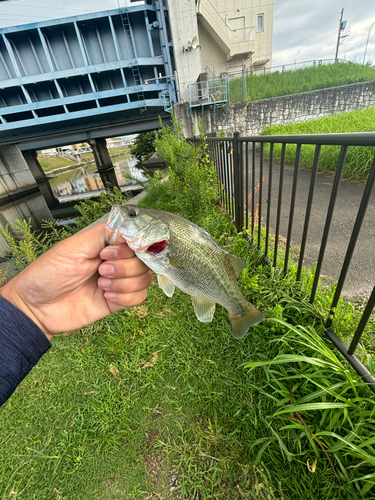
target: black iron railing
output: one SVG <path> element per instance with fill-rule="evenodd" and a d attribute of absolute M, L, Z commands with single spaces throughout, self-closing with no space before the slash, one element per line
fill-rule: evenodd
<path fill-rule="evenodd" d="M 300 279 L 304 260 L 316 185 L 319 161 L 322 146 L 341 146 L 335 172 L 328 207 L 325 213 L 325 219 L 310 297 L 310 304 L 314 303 L 327 244 L 348 147 L 353 146 L 368 146 L 375 147 L 375 133 L 328 134 L 312 135 L 266 136 L 240 137 L 239 133 L 235 133 L 233 137 L 216 137 L 207 139 L 210 157 L 216 168 L 222 205 L 235 223 L 238 230 L 243 231 L 248 240 L 259 249 L 263 242 L 264 256 L 267 263 L 276 267 L 278 258 L 280 237 L 286 237 L 284 252 L 283 272 L 288 269 L 292 238 L 292 230 L 295 217 L 300 165 L 301 147 L 306 144 L 315 145 L 314 158 L 309 183 L 301 240 L 298 245 L 299 249 L 298 266 L 296 280 Z M 334 296 L 325 326 L 327 336 L 341 353 L 370 386 L 371 390 L 375 393 L 375 379 L 354 354 L 375 305 L 375 285 L 370 295 L 356 331 L 348 348 L 332 330 L 332 315 L 338 304 L 360 231 L 373 191 L 375 180 L 375 157 L 364 190 L 339 276 Z M 294 165 L 289 176 L 290 199 L 287 209 L 288 219 L 285 227 L 285 205 L 283 195 L 285 188 L 286 148 L 289 143 L 295 145 Z M 281 144 L 280 162 L 274 161 L 274 146 Z M 270 234 L 274 234 L 273 260 L 269 260 L 270 244 Z M 281 234 L 281 219 L 284 224 L 283 234 Z M 375 249 L 372 263 L 375 267 Z M 267 190 L 263 189 L 266 177 Z M 271 224 L 271 211 L 274 224 Z"/>

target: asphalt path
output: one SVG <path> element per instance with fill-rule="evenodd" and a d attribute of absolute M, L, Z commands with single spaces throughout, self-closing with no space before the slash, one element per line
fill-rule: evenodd
<path fill-rule="evenodd" d="M 325 276 L 331 282 L 337 281 L 339 277 L 365 186 L 363 183 L 342 180 L 339 187 L 328 239 L 321 270 L 321 276 Z M 347 298 L 356 299 L 368 298 L 375 284 L 375 190 L 373 190 L 345 282 L 342 295 Z M 318 173 L 316 181 L 305 254 L 304 265 L 308 267 L 313 267 L 318 258 L 324 228 L 334 179 L 333 175 Z M 300 168 L 298 172 L 298 180 L 291 239 L 294 246 L 300 246 L 302 238 L 312 171 Z M 271 232 L 275 233 L 280 174 L 280 164 L 273 161 L 272 189 L 269 202 L 268 197 L 269 171 L 269 160 L 265 159 L 263 164 L 262 211 L 262 223 L 266 222 L 267 205 L 270 201 L 271 212 L 270 223 Z M 284 171 L 280 227 L 280 235 L 282 240 L 287 237 L 290 206 L 293 181 L 294 166 L 285 164 Z M 255 170 L 255 186 L 260 182 L 259 171 L 259 154 L 257 150 Z M 248 173 L 249 177 L 249 190 L 251 190 L 251 180 L 252 170 L 250 164 Z M 259 189 L 254 198 L 255 204 L 259 203 Z M 249 163 L 251 163 L 251 151 L 249 150 Z"/>

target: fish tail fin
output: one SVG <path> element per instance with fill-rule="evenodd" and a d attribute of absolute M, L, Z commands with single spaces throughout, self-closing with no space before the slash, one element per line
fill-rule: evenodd
<path fill-rule="evenodd" d="M 243 315 L 237 316 L 229 314 L 231 324 L 231 328 L 232 334 L 234 338 L 239 339 L 243 337 L 247 332 L 250 327 L 255 325 L 261 322 L 264 318 L 264 314 L 253 306 L 252 304 L 248 303 L 248 307 Z"/>

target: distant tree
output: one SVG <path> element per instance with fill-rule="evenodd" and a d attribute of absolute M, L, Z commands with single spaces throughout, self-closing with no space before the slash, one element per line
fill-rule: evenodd
<path fill-rule="evenodd" d="M 140 161 L 149 159 L 155 151 L 156 143 L 156 137 L 157 131 L 149 131 L 151 132 L 141 133 L 136 137 L 134 144 L 131 147 L 131 153 Z"/>

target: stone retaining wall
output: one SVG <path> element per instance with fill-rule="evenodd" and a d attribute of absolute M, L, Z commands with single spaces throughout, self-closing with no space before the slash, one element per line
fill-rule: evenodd
<path fill-rule="evenodd" d="M 357 110 L 375 106 L 375 81 L 365 82 L 312 91 L 245 103 L 240 103 L 230 106 L 227 110 L 227 122 L 224 121 L 224 114 L 222 109 L 216 109 L 216 125 L 213 124 L 212 109 L 204 111 L 204 129 L 206 133 L 215 132 L 222 130 L 230 137 L 234 131 L 239 131 L 242 136 L 257 135 L 265 126 L 303 122 L 347 111 Z M 193 122 L 197 123 L 201 111 L 196 108 L 193 112 Z"/>

